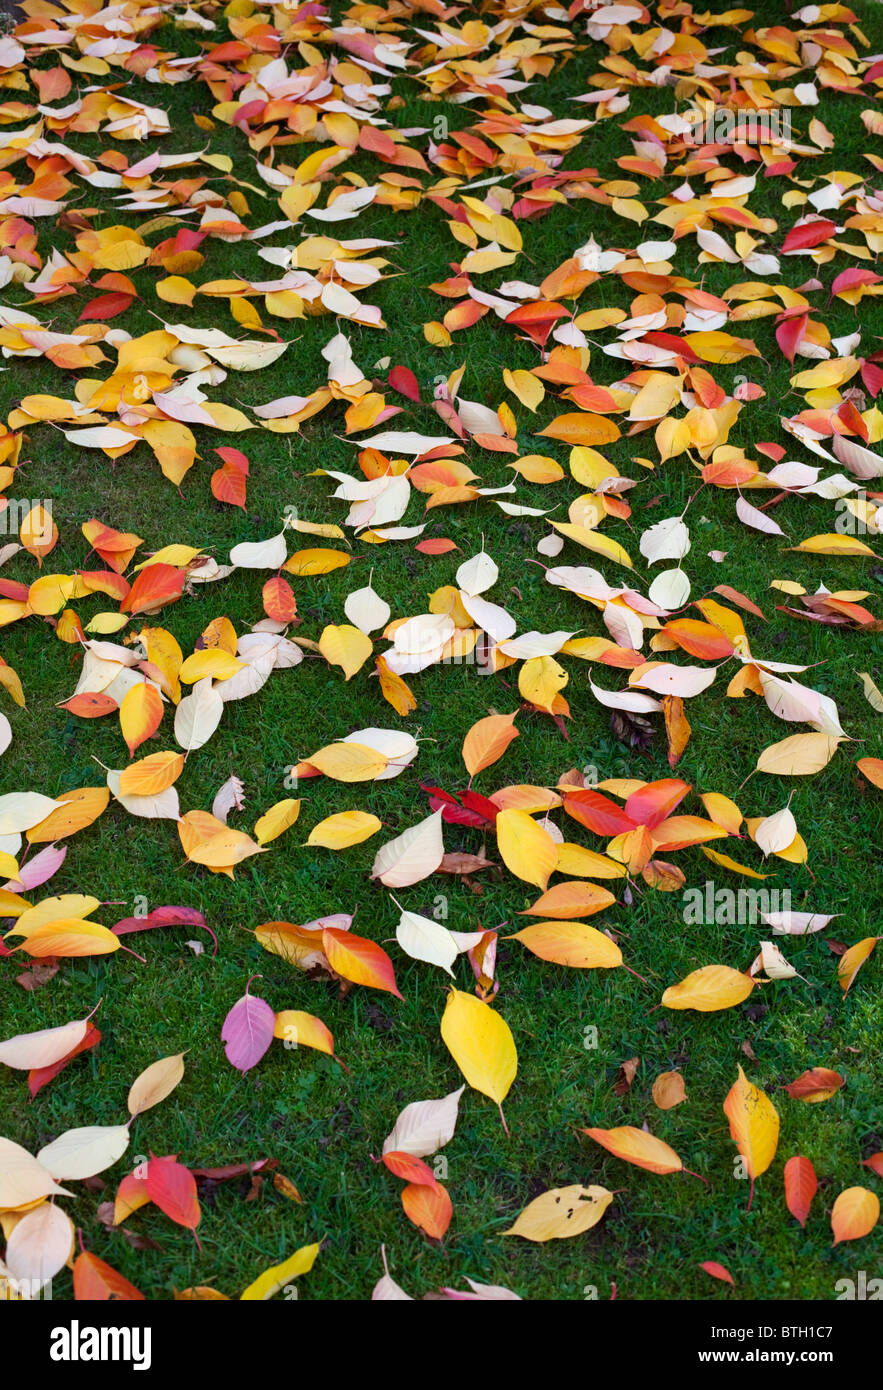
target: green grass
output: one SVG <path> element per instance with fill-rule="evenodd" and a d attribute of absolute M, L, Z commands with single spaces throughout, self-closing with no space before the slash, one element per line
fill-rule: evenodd
<path fill-rule="evenodd" d="M 430 669 L 410 681 L 419 707 L 407 722 L 384 702 L 368 667 L 346 684 L 340 672 L 310 656 L 295 670 L 275 673 L 256 697 L 229 706 L 213 740 L 190 759 L 178 785 L 182 809 L 206 808 L 232 769 L 246 784 L 247 810 L 230 823 L 247 829 L 284 791 L 284 768 L 348 731 L 373 724 L 421 731 L 418 761 L 396 781 L 350 788 L 323 780 L 304 782 L 300 823 L 237 873 L 234 883 L 185 862 L 171 821 L 140 824 L 115 805 L 70 844 L 67 861 L 46 892 L 90 891 L 106 902 L 186 903 L 202 910 L 220 937 L 220 952 L 197 957 L 185 945 L 188 929 L 157 932 L 131 943 L 148 958 L 65 961 L 51 984 L 27 994 L 14 983 L 18 962 L 3 962 L 3 1037 L 82 1017 L 100 1001 L 98 1049 L 78 1060 L 30 1104 L 23 1075 L 0 1076 L 4 1134 L 35 1150 L 63 1129 L 119 1121 L 133 1077 L 160 1055 L 188 1050 L 183 1085 L 169 1102 L 134 1122 L 131 1154 L 176 1153 L 191 1167 L 274 1157 L 304 1195 L 294 1205 L 267 1185 L 247 1203 L 248 1180 L 204 1193 L 200 1253 L 189 1234 L 147 1208 L 126 1227 L 161 1249 L 134 1249 L 121 1232 L 108 1234 L 95 1216 L 128 1167 L 128 1157 L 68 1205 L 87 1245 L 156 1299 L 209 1283 L 231 1296 L 300 1245 L 324 1237 L 320 1260 L 299 1287 L 301 1298 L 367 1298 L 386 1243 L 394 1275 L 414 1297 L 466 1277 L 505 1285 L 530 1298 L 833 1298 L 836 1279 L 879 1268 L 880 1237 L 833 1249 L 827 1216 L 837 1191 L 858 1183 L 881 1187 L 860 1159 L 881 1147 L 879 961 L 873 957 L 844 1000 L 825 935 L 850 943 L 878 931 L 883 798 L 853 768 L 861 754 L 881 755 L 880 718 L 864 700 L 856 670 L 883 680 L 880 637 L 797 622 L 777 610 L 773 577 L 829 588 L 868 588 L 876 609 L 883 570 L 873 563 L 785 554 L 784 542 L 745 530 L 735 518 L 735 494 L 706 487 L 690 509 L 693 597 L 729 582 L 761 604 L 767 623 L 746 615 L 757 655 L 813 667 L 805 680 L 837 701 L 846 731 L 861 742 L 844 746 L 821 775 L 794 783 L 791 805 L 810 852 L 809 869 L 775 864 L 795 907 L 842 914 L 827 934 L 782 944 L 803 977 L 757 991 L 744 1007 L 711 1016 L 654 1011 L 664 987 L 711 960 L 748 968 L 762 931 L 748 926 L 683 927 L 680 896 L 639 890 L 605 917 L 649 987 L 625 972 L 568 972 L 502 942 L 499 1007 L 516 1036 L 521 1070 L 504 1107 L 511 1133 L 506 1139 L 494 1105 L 467 1089 L 454 1141 L 444 1151 L 455 1216 L 443 1249 L 425 1241 L 403 1216 L 399 1182 L 371 1157 L 408 1101 L 446 1094 L 461 1083 L 439 1033 L 444 976 L 406 958 L 391 939 L 398 915 L 385 892 L 368 881 L 375 841 L 338 855 L 302 847 L 310 826 L 335 810 L 373 810 L 384 822 L 383 838 L 408 827 L 427 812 L 420 781 L 455 789 L 465 784 L 460 748 L 466 728 L 493 708 L 511 711 L 519 702 L 516 669 L 483 679 L 473 667 Z M 314 521 L 343 521 L 329 479 L 309 476 L 318 467 L 354 470 L 355 452 L 336 405 L 289 436 L 198 431 L 201 462 L 175 491 L 142 447 L 113 465 L 45 425 L 29 433 L 13 495 L 51 497 L 61 539 L 44 570 L 69 572 L 86 556 L 79 525 L 93 515 L 144 537 L 146 550 L 172 542 L 200 544 L 224 560 L 231 545 L 276 531 L 287 504 Z M 547 528 L 540 520 L 506 518 L 491 502 L 429 512 L 426 535 L 448 535 L 461 549 L 438 559 L 420 556 L 410 544 L 354 545 L 349 568 L 319 579 L 296 580 L 300 636 L 342 620 L 346 594 L 368 580 L 404 615 L 416 612 L 484 538 L 502 577 L 491 596 L 517 614 L 520 629 L 603 631 L 599 615 L 524 563 Z M 428 202 L 411 215 L 373 207 L 341 235 L 390 237 L 391 277 L 363 297 L 384 311 L 386 331 L 343 324 L 366 376 L 381 357 L 417 373 L 425 399 L 433 377 L 466 362 L 464 396 L 496 406 L 505 397 L 502 368 L 536 364 L 536 351 L 490 315 L 442 353 L 423 342 L 421 325 L 449 307 L 428 289 L 459 255 L 442 213 Z M 38 617 L 4 630 L 1 656 L 21 674 L 28 701 L 26 712 L 5 701 L 15 740 L 0 764 L 0 792 L 33 789 L 51 795 L 103 779 L 96 761 L 124 766 L 127 755 L 116 720 L 81 722 L 56 707 L 74 690 L 80 660 Z M 547 717 L 521 714 L 520 736 L 497 767 L 479 775 L 478 790 L 521 781 L 550 785 L 568 768 L 595 764 L 601 776 L 668 776 L 664 733 L 643 754 L 632 753 L 612 737 L 606 711 L 590 697 L 586 665 L 569 658 L 567 742 Z M 770 814 L 785 802 L 793 784 L 758 776 L 740 790 L 761 749 L 790 732 L 755 698 L 724 700 L 722 682 L 690 704 L 693 738 L 676 772 L 698 790 L 732 795 L 747 815 Z M 249 934 L 261 921 L 301 921 L 358 906 L 356 930 L 388 946 L 405 1001 L 358 989 L 342 997 L 262 951 Z M 332 1030 L 349 1076 L 328 1058 L 276 1046 L 243 1078 L 225 1062 L 219 1030 L 247 981 L 276 1009 L 300 1008 L 320 1016 Z M 481 282 L 542 278 L 593 234 L 602 246 L 626 245 L 665 234 L 649 221 L 640 232 L 608 210 L 580 200 L 524 226 L 525 254 L 511 269 Z M 774 1166 L 758 1182 L 753 1210 L 746 1213 L 747 1184 L 733 1179 L 734 1147 L 721 1106 L 740 1063 L 775 1101 L 783 1120 Z M 727 388 L 737 374 L 753 376 L 768 393 L 743 411 L 730 440 L 751 452 L 759 440 L 786 442 L 788 457 L 810 458 L 781 432 L 778 415 L 802 408 L 767 319 L 739 330 L 756 341 L 764 357 L 711 372 Z M 617 1191 L 606 1218 L 584 1237 L 537 1247 L 502 1237 L 515 1215 L 544 1189 L 569 1183 L 601 1183 Z M 330 318 L 273 324 L 296 340 L 275 366 L 253 375 L 231 375 L 214 398 L 256 405 L 287 393 L 306 393 L 325 377 L 320 350 L 335 330 Z M 510 920 L 535 897 L 511 876 L 432 879 L 396 895 L 409 908 L 427 911 L 439 891 L 449 896 L 448 925 L 461 932 Z M 643 526 L 681 510 L 698 483 L 681 458 L 645 476 L 632 456 L 656 453 L 648 437 L 604 450 L 622 472 L 640 478 L 631 523 L 605 523 L 605 531 L 636 554 Z M 262 575 L 240 571 L 161 614 L 187 654 L 210 619 L 226 612 L 240 632 L 260 618 Z M 574 1131 L 585 1126 L 643 1125 L 671 1144 L 712 1186 L 682 1175 L 660 1177 L 621 1164 Z M 871 95 L 850 99 L 823 92 L 818 113 L 835 136 L 835 149 L 797 171 L 804 178 L 837 168 L 867 173 L 861 152 L 875 146 L 859 118 Z M 223 302 L 198 298 L 192 311 L 162 304 L 152 291 L 161 271 L 132 272 L 143 301 L 116 322 L 134 335 L 167 320 L 237 330 Z M 191 109 L 210 109 L 207 89 L 193 83 L 171 88 L 131 82 L 131 92 L 168 108 L 173 129 L 162 151 L 202 148 Z M 247 515 L 215 502 L 209 484 L 213 447 L 232 442 L 252 461 Z M 8 359 L 1 400 L 6 414 L 25 393 L 73 394 L 74 379 L 41 359 Z M 603 51 L 596 44 L 582 50 L 527 98 L 569 115 Z M 786 1213 L 781 1166 L 799 1152 L 814 1162 L 822 1185 L 805 1231 Z M 594 128 L 567 165 L 620 176 L 615 161 L 632 142 L 610 122 Z M 863 327 L 862 351 L 873 351 L 876 300 L 855 311 L 823 290 L 809 295 L 834 337 Z M 200 281 L 239 273 L 269 278 L 255 245 L 207 242 Z M 791 543 L 833 527 L 833 505 L 815 499 L 788 499 L 774 512 Z M 848 1085 L 822 1106 L 794 1102 L 778 1088 L 810 1065 L 839 1069 Z M 428 124 L 439 109 L 460 126 L 473 121 L 473 108 L 426 105 L 407 78 L 393 86 L 406 102 L 393 116 L 398 125 Z M 566 464 L 567 449 L 532 435 L 559 411 L 549 396 L 536 418 L 517 407 L 521 451 L 551 453 Z M 750 207 L 779 221 L 774 247 L 797 215 L 780 206 L 787 181 L 761 180 Z M 650 1088 L 659 1071 L 683 1071 L 688 1103 L 664 1114 L 651 1103 Z M 744 885 L 693 849 L 676 854 L 690 884 Z M 220 125 L 210 149 L 234 156 L 235 175 L 254 184 L 256 177 L 244 137 Z M 518 502 L 562 510 L 581 490 L 573 481 L 546 489 L 519 482 Z M 486 486 L 511 477 L 505 457 L 470 448 L 467 458 Z M 635 90 L 627 117 L 672 109 L 671 93 Z M 580 307 L 631 301 L 613 276 L 597 282 Z M 739 267 L 702 267 L 702 284 L 714 293 L 750 276 Z M 75 323 L 85 295 L 50 305 L 44 320 L 64 331 Z M 426 407 L 408 409 L 392 426 L 441 433 L 437 417 Z M 73 247 L 70 232 L 39 225 L 41 253 Z M 620 1062 L 637 1055 L 639 1074 L 626 1097 L 613 1091 Z M 696 1267 L 705 1259 L 725 1263 L 738 1283 L 728 1290 Z M 129 221 L 91 189 L 81 201 L 102 208 L 95 226 Z M 279 216 L 274 201 L 248 194 L 252 226 Z M 446 848 L 478 850 L 478 832 L 447 827 Z M 816 269 L 806 261 L 783 261 L 783 281 L 797 286 Z M 592 371 L 601 383 L 621 374 L 616 362 L 593 350 Z M 883 26 L 870 8 L 863 17 L 872 52 L 883 47 Z M 2 574 L 31 581 L 35 562 L 20 554 Z M 100 596 L 73 605 L 84 623 L 111 604 Z M 676 257 L 676 269 L 696 277 L 694 241 Z M 194 43 L 166 25 L 161 42 L 188 52 Z M 675 184 L 641 182 L 648 207 Z M 72 137 L 70 144 L 96 154 L 102 137 Z M 710 31 L 708 45 L 734 45 L 733 31 Z M 132 908 L 107 906 L 97 916 L 109 925 Z M 825 284 L 848 263 L 841 254 L 819 276 Z M 170 713 L 152 748 L 171 747 Z M 472 988 L 468 963 L 456 965 L 458 987 Z M 55 1297 L 71 1296 L 66 1273 L 55 1279 Z M 562 559 L 581 564 L 584 554 L 568 543 Z M 599 1047 L 584 1047 L 585 1029 L 599 1029 Z M 31 307 L 10 285 L 2 301 Z M 706 555 L 715 548 L 728 558 L 717 566 Z M 757 14 L 782 23 L 772 4 Z"/>

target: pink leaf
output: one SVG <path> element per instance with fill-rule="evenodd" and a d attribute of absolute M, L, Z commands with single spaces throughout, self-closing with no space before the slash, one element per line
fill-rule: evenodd
<path fill-rule="evenodd" d="M 47 846 L 19 868 L 19 879 L 8 881 L 3 887 L 12 891 L 31 890 L 47 882 L 58 870 L 64 862 L 68 846 L 53 844 Z"/>
<path fill-rule="evenodd" d="M 249 995 L 246 988 L 246 993 L 231 1009 L 226 1016 L 221 1033 L 228 1061 L 237 1069 L 244 1073 L 254 1067 L 267 1051 L 274 1036 L 275 1022 L 275 1013 L 264 1000 Z"/>

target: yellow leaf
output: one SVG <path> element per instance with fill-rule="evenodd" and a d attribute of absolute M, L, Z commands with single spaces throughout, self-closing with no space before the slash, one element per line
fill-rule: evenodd
<path fill-rule="evenodd" d="M 753 1186 L 754 1180 L 769 1168 L 777 1149 L 780 1121 L 775 1107 L 766 1095 L 746 1078 L 743 1069 L 738 1066 L 738 1078 L 726 1098 L 723 1108 L 729 1121 L 731 1137 L 737 1147 Z"/>
<path fill-rule="evenodd" d="M 567 685 L 569 678 L 567 672 L 552 656 L 533 657 L 524 662 L 519 672 L 518 685 L 519 691 L 525 700 L 539 708 L 550 713 L 554 712 L 554 703 L 560 692 Z"/>
<path fill-rule="evenodd" d="M 371 638 L 351 624 L 338 625 L 326 625 L 319 639 L 319 650 L 329 664 L 339 666 L 344 672 L 347 681 L 358 672 L 371 655 L 373 650 Z"/>
<path fill-rule="evenodd" d="M 620 948 L 604 933 L 583 922 L 556 920 L 531 924 L 506 939 L 517 939 L 539 958 L 570 967 L 587 969 L 602 968 L 615 968 L 623 963 Z"/>
<path fill-rule="evenodd" d="M 151 754 L 131 764 L 121 772 L 119 785 L 122 795 L 155 795 L 174 784 L 183 769 L 185 760 L 184 754 L 168 751 Z"/>
<path fill-rule="evenodd" d="M 262 846 L 276 838 L 293 825 L 298 820 L 301 804 L 299 799 L 285 799 L 271 806 L 255 824 L 254 835 L 258 844 Z"/>
<path fill-rule="evenodd" d="M 441 1024 L 441 1036 L 466 1081 L 472 1088 L 489 1097 L 501 1106 L 515 1078 L 517 1070 L 517 1053 L 510 1029 L 503 1018 L 490 1006 L 471 994 L 451 988 Z"/>
<path fill-rule="evenodd" d="M 508 809 L 500 812 L 496 820 L 496 829 L 499 852 L 508 869 L 519 878 L 544 890 L 557 864 L 558 852 L 557 845 L 548 832 L 523 810 Z"/>
<path fill-rule="evenodd" d="M 334 780 L 350 783 L 374 779 L 388 767 L 388 758 L 375 749 L 357 742 L 339 742 L 322 747 L 308 759 L 310 765 L 318 768 L 320 772 Z"/>
<path fill-rule="evenodd" d="M 143 1070 L 133 1083 L 128 1094 L 127 1105 L 130 1116 L 135 1116 L 155 1106 L 168 1097 L 176 1088 L 184 1076 L 184 1053 L 160 1059 Z"/>
<path fill-rule="evenodd" d="M 267 1270 L 245 1289 L 240 1297 L 240 1301 L 259 1301 L 269 1299 L 292 1280 L 311 1269 L 320 1250 L 320 1243 L 299 1248 L 288 1260 Z"/>
<path fill-rule="evenodd" d="M 876 559 L 876 554 L 868 545 L 854 537 L 845 534 L 826 533 L 811 536 L 789 550 L 824 556 L 857 557 L 867 556 Z"/>
<path fill-rule="evenodd" d="M 375 815 L 357 810 L 351 810 L 329 816 L 316 825 L 311 831 L 307 841 L 309 846 L 319 846 L 336 850 L 348 848 L 366 840 L 376 833 L 381 827 L 382 822 Z"/>
<path fill-rule="evenodd" d="M 593 1185 L 587 1187 L 578 1184 L 548 1191 L 535 1198 L 518 1216 L 514 1224 L 504 1235 L 516 1235 L 537 1243 L 582 1234 L 596 1225 L 613 1200 L 613 1194 L 603 1187 Z"/>
<path fill-rule="evenodd" d="M 874 950 L 879 937 L 869 937 L 861 940 L 849 948 L 839 959 L 837 973 L 839 982 L 844 994 L 848 992 L 860 967 Z"/>
<path fill-rule="evenodd" d="M 186 658 L 179 671 L 179 680 L 192 684 L 206 677 L 222 680 L 228 679 L 244 668 L 244 663 L 220 646 L 196 651 Z"/>
<path fill-rule="evenodd" d="M 523 369 L 511 370 L 507 368 L 503 371 L 504 383 L 508 388 L 527 409 L 534 413 L 543 400 L 545 395 L 545 389 L 542 382 L 530 372 Z"/>
<path fill-rule="evenodd" d="M 663 1006 L 677 1010 L 692 1009 L 702 1012 L 711 1012 L 736 1006 L 746 999 L 754 987 L 754 982 L 748 975 L 723 965 L 709 965 L 692 972 L 683 980 L 665 990 L 661 1002 Z"/>
<path fill-rule="evenodd" d="M 632 1126 L 623 1126 L 609 1130 L 593 1128 L 581 1130 L 585 1134 L 620 1159 L 657 1174 L 666 1174 L 683 1171 L 683 1163 L 675 1151 L 668 1145 L 648 1132 Z"/>
<path fill-rule="evenodd" d="M 792 735 L 768 747 L 761 753 L 756 766 L 756 771 L 783 776 L 795 776 L 812 775 L 824 768 L 831 760 L 842 739 L 836 736 L 820 732 L 811 732 Z"/>

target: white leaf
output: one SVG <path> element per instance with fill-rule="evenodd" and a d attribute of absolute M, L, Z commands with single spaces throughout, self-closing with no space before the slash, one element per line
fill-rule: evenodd
<path fill-rule="evenodd" d="M 344 602 L 344 611 L 350 622 L 367 636 L 376 630 L 384 628 L 389 621 L 391 613 L 390 606 L 373 589 L 370 585 L 349 594 Z"/>
<path fill-rule="evenodd" d="M 372 870 L 372 877 L 378 879 L 388 887 L 405 887 L 425 879 L 437 870 L 444 856 L 444 848 L 441 829 L 442 813 L 440 809 L 380 848 L 377 853 Z"/>
<path fill-rule="evenodd" d="M 765 857 L 788 848 L 793 842 L 798 833 L 795 818 L 787 805 L 780 811 L 769 817 L 764 818 L 757 827 L 754 838 Z"/>
<path fill-rule="evenodd" d="M 419 1158 L 424 1158 L 434 1154 L 453 1138 L 457 1123 L 459 1102 L 466 1086 L 462 1086 L 443 1098 L 414 1102 L 405 1107 L 400 1113 L 392 1130 L 384 1142 L 382 1152 L 404 1152 Z"/>
<path fill-rule="evenodd" d="M 181 748 L 191 752 L 207 743 L 217 729 L 224 711 L 224 702 L 214 687 L 210 675 L 195 682 L 191 693 L 182 699 L 177 707 L 174 722 L 174 737 Z"/>
<path fill-rule="evenodd" d="M 411 958 L 439 966 L 453 978 L 452 966 L 458 955 L 457 946 L 449 930 L 441 923 L 416 913 L 403 910 L 396 931 L 396 937 L 400 946 Z"/>
<path fill-rule="evenodd" d="M 681 559 L 689 552 L 691 542 L 688 528 L 681 517 L 671 517 L 658 522 L 642 533 L 639 544 L 640 551 L 651 564 L 662 559 Z"/>
<path fill-rule="evenodd" d="M 32 1289 L 41 1288 L 47 1283 L 65 1266 L 74 1248 L 75 1230 L 69 1217 L 57 1204 L 45 1202 L 22 1217 L 14 1227 L 7 1243 L 6 1264 L 9 1272 L 15 1280 L 29 1283 Z"/>
<path fill-rule="evenodd" d="M 737 516 L 747 526 L 767 534 L 776 535 L 785 535 L 778 524 L 761 511 L 751 505 L 740 496 L 737 500 L 736 507 Z"/>
<path fill-rule="evenodd" d="M 243 542 L 233 547 L 230 553 L 230 560 L 233 565 L 242 568 L 277 570 L 283 565 L 287 557 L 286 539 L 284 531 L 274 536 L 260 542 Z"/>
<path fill-rule="evenodd" d="M 131 1138 L 128 1125 L 111 1126 L 87 1126 L 69 1130 L 38 1152 L 37 1161 L 57 1180 L 82 1180 L 92 1177 L 113 1165 L 127 1150 Z"/>

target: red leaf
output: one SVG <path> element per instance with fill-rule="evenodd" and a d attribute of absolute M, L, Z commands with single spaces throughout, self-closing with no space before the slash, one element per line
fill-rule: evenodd
<path fill-rule="evenodd" d="M 388 379 L 391 387 L 415 403 L 421 403 L 421 399 L 418 381 L 414 373 L 409 368 L 400 365 L 394 367 L 390 370 Z"/>
<path fill-rule="evenodd" d="M 159 928 L 179 926 L 197 927 L 208 932 L 214 943 L 213 954 L 217 954 L 218 944 L 216 935 L 200 911 L 189 907 L 168 905 L 153 909 L 147 916 L 121 919 L 110 929 L 118 936 Z"/>
<path fill-rule="evenodd" d="M 172 1157 L 158 1157 L 151 1155 L 147 1165 L 145 1184 L 147 1193 L 153 1203 L 178 1225 L 195 1230 L 201 1218 L 195 1178 L 189 1170 Z"/>
<path fill-rule="evenodd" d="M 564 806 L 566 813 L 595 833 L 609 837 L 635 830 L 635 824 L 622 808 L 602 794 L 581 788 L 565 794 Z"/>
<path fill-rule="evenodd" d="M 714 1261 L 707 1261 L 701 1263 L 699 1267 L 712 1277 L 728 1283 L 734 1286 L 735 1282 L 727 1269 L 719 1263 Z"/>
<path fill-rule="evenodd" d="M 809 1214 L 810 1207 L 818 1187 L 816 1175 L 811 1161 L 803 1156 L 794 1156 L 787 1161 L 784 1168 L 784 1179 L 786 1203 L 789 1211 L 803 1227 Z"/>
<path fill-rule="evenodd" d="M 423 1160 L 403 1151 L 392 1151 L 383 1154 L 382 1161 L 395 1176 L 414 1184 L 421 1185 L 436 1186 L 437 1182 L 435 1176 L 430 1168 Z"/>
<path fill-rule="evenodd" d="M 115 292 L 96 297 L 87 303 L 79 316 L 79 321 L 92 320 L 107 321 L 114 318 L 128 309 L 133 302 L 133 296 L 125 293 Z"/>
<path fill-rule="evenodd" d="M 783 253 L 796 250 L 803 250 L 812 248 L 828 240 L 836 231 L 836 224 L 827 219 L 815 219 L 799 226 L 793 227 L 788 233 L 783 244 Z"/>

